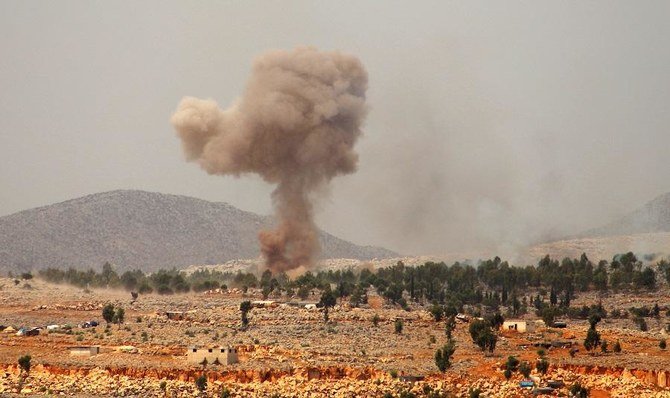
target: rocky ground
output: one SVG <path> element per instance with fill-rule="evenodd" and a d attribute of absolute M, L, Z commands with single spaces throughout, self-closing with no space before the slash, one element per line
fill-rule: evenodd
<path fill-rule="evenodd" d="M 664 335 L 665 320 L 649 321 L 649 332 L 639 332 L 630 319 L 606 320 L 598 325 L 603 337 L 612 343 L 620 341 L 624 352 L 587 354 L 581 345 L 588 326 L 585 321 L 570 322 L 567 329 L 542 330 L 529 334 L 504 334 L 500 338 L 494 354 L 487 357 L 472 343 L 465 324 L 459 324 L 455 333 L 457 343 L 453 366 L 444 375 L 438 372 L 433 359 L 435 350 L 446 342 L 443 323 L 437 323 L 418 305 L 407 311 L 385 305 L 382 299 L 371 293 L 368 308 L 354 309 L 339 304 L 330 313 L 330 322 L 325 325 L 321 311 L 286 306 L 253 309 L 250 314 L 251 326 L 245 331 L 240 330 L 239 302 L 246 299 L 260 299 L 260 292 L 251 291 L 244 296 L 238 291 L 167 296 L 147 295 L 132 303 L 129 293 L 103 290 L 89 291 L 31 280 L 29 289 L 8 279 L 0 279 L 0 325 L 17 327 L 71 324 L 71 332 L 58 331 L 27 337 L 0 332 L 0 396 L 44 394 L 91 396 L 198 396 L 194 380 L 204 373 L 209 380 L 206 392 L 200 395 L 218 396 L 224 388 L 234 396 L 331 397 L 399 396 L 405 390 L 425 397 L 435 390 L 446 396 L 468 396 L 470 390 L 479 388 L 488 397 L 528 396 L 530 392 L 519 387 L 520 375 L 506 382 L 500 367 L 509 354 L 534 363 L 538 357 L 534 343 L 555 340 L 571 340 L 582 349 L 573 359 L 565 348 L 548 350 L 551 367 L 547 375 L 533 374 L 539 384 L 550 379 L 562 379 L 568 387 L 577 381 L 591 388 L 592 396 L 645 397 L 670 396 L 670 354 L 657 346 Z M 200 346 L 234 345 L 240 350 L 240 363 L 228 366 L 198 366 L 187 363 L 186 348 L 193 345 Z M 658 302 L 662 307 L 670 304 L 667 293 L 637 297 L 581 295 L 575 305 L 602 301 L 606 308 L 625 308 Z M 125 323 L 105 328 L 100 309 L 107 303 L 122 305 L 126 311 Z M 102 354 L 88 358 L 70 357 L 67 347 L 73 345 L 101 345 Z M 18 370 L 17 359 L 26 353 L 32 356 L 32 370 L 26 377 Z M 188 319 L 179 321 L 168 320 L 163 313 L 171 310 L 188 311 Z M 426 380 L 414 383 L 400 381 L 399 375 L 422 375 Z M 76 326 L 91 319 L 103 323 L 96 328 L 82 329 Z M 394 333 L 394 320 L 401 317 L 404 327 L 401 334 Z M 135 347 L 130 352 L 118 351 L 119 346 Z M 380 319 L 376 327 L 372 320 L 376 314 Z"/>

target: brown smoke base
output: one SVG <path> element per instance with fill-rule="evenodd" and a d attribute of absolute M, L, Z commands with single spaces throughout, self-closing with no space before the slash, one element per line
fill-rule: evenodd
<path fill-rule="evenodd" d="M 321 52 L 313 48 L 299 48 L 291 51 L 271 51 L 257 58 L 244 94 L 227 109 L 221 110 L 215 101 L 187 97 L 183 98 L 171 120 L 181 139 L 187 159 L 196 162 L 210 174 L 239 176 L 245 173 L 256 173 L 269 183 L 278 184 L 272 195 L 279 223 L 275 230 L 260 232 L 259 237 L 262 252 L 268 267 L 275 272 L 312 266 L 319 251 L 318 233 L 313 220 L 313 198 L 315 191 L 330 181 L 333 177 L 354 172 L 359 158 L 353 147 L 361 134 L 360 129 L 367 113 L 365 94 L 367 87 L 367 73 L 358 58 L 338 52 Z"/>

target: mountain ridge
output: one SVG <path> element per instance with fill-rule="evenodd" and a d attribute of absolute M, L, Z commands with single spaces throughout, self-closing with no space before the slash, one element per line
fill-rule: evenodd
<path fill-rule="evenodd" d="M 590 229 L 582 232 L 576 237 L 599 237 L 661 232 L 670 232 L 670 191 L 656 197 L 642 206 L 634 210 L 615 220 L 600 227 Z"/>
<path fill-rule="evenodd" d="M 0 217 L 0 271 L 17 271 L 39 269 L 51 266 L 57 267 L 96 268 L 108 261 L 124 269 L 138 268 L 147 271 L 170 267 L 182 268 L 195 264 L 216 264 L 239 258 L 254 258 L 259 256 L 257 234 L 261 229 L 271 227 L 273 218 L 244 211 L 224 202 L 212 202 L 192 197 L 135 190 L 115 190 L 98 193 L 21 211 Z M 356 245 L 320 230 L 323 258 L 337 258 L 346 257 L 364 259 L 395 257 L 399 254 L 383 248 Z"/>

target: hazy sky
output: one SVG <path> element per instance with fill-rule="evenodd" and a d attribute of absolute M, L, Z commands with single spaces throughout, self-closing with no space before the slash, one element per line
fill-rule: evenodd
<path fill-rule="evenodd" d="M 184 95 L 215 99 L 224 108 L 242 92 L 253 58 L 266 50 L 311 45 L 328 50 L 338 49 L 359 57 L 368 69 L 370 111 L 359 146 L 359 172 L 334 180 L 330 197 L 319 205 L 318 224 L 330 232 L 362 244 L 376 244 L 407 253 L 436 253 L 482 246 L 512 247 L 553 234 L 569 233 L 605 223 L 670 189 L 670 45 L 670 1 L 514 2 L 268 1 L 208 2 L 137 1 L 4 1 L 0 2 L 0 215 L 106 190 L 126 188 L 187 195 L 232 204 L 246 210 L 269 214 L 271 188 L 257 178 L 209 177 L 195 165 L 186 163 L 169 118 Z"/>

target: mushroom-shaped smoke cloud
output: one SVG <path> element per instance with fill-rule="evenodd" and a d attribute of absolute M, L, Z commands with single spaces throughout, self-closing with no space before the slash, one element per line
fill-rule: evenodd
<path fill-rule="evenodd" d="M 313 219 L 313 193 L 337 175 L 353 173 L 356 169 L 358 156 L 353 147 L 361 134 L 361 126 L 367 113 L 365 94 L 367 87 L 367 73 L 358 58 L 338 52 L 321 52 L 313 48 L 299 48 L 291 51 L 273 51 L 263 54 L 255 60 L 252 73 L 243 96 L 225 110 L 220 109 L 215 101 L 186 97 L 180 103 L 171 120 L 181 139 L 187 159 L 196 162 L 210 174 L 231 175 L 239 176 L 245 173 L 257 173 L 267 182 L 278 185 L 272 195 L 279 224 L 276 229 L 259 233 L 260 246 L 269 268 L 274 271 L 284 271 L 302 266 L 310 268 L 319 252 L 318 234 Z"/>

